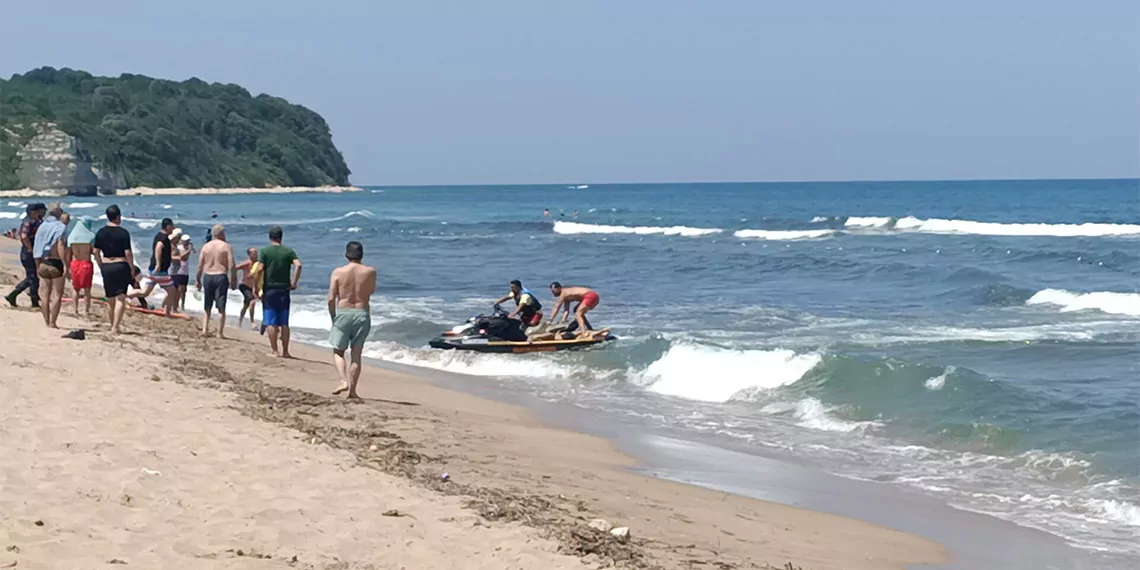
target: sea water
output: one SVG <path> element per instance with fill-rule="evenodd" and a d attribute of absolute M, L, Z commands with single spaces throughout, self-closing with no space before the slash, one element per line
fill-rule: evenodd
<path fill-rule="evenodd" d="M 344 242 L 358 239 L 380 274 L 367 357 L 468 375 L 479 381 L 599 413 L 613 414 L 769 456 L 792 457 L 831 473 L 925 492 L 961 509 L 984 513 L 1055 534 L 1080 547 L 1126 554 L 1140 554 L 1140 205 L 1137 180 L 1095 181 L 911 182 L 502 186 L 402 188 L 372 187 L 348 194 L 88 198 L 70 205 L 71 213 L 97 215 L 111 201 L 121 205 L 136 244 L 148 244 L 160 217 L 172 217 L 199 245 L 210 224 L 223 222 L 241 260 L 245 247 L 266 245 L 266 228 L 276 223 L 304 262 L 304 275 L 293 302 L 292 322 L 296 340 L 324 343 L 330 324 L 325 307 L 329 272 L 343 261 Z M 440 331 L 490 307 L 513 278 L 522 280 L 551 311 L 548 282 L 593 286 L 602 297 L 590 320 L 622 337 L 608 346 L 583 352 L 528 355 L 490 355 L 430 350 L 426 342 Z M 0 218 L 19 218 L 20 201 L 0 208 Z"/>

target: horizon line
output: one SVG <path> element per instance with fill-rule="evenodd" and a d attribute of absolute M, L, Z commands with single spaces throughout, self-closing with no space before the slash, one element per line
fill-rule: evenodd
<path fill-rule="evenodd" d="M 349 183 L 357 187 L 394 187 L 413 188 L 497 186 L 501 187 L 522 186 L 563 186 L 596 185 L 603 186 L 700 184 L 704 185 L 723 184 L 837 184 L 860 183 L 897 183 L 920 182 L 930 183 L 947 182 L 1047 182 L 1112 181 L 1140 181 L 1140 175 L 1132 176 L 1043 178 L 967 178 L 945 179 L 864 179 L 842 180 L 748 180 L 726 181 L 662 181 L 640 182 L 610 182 L 588 181 L 562 182 L 522 182 L 500 183 L 437 183 L 405 184 Z"/>

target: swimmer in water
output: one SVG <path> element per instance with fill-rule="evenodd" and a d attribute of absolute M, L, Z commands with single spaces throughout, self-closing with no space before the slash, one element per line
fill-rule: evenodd
<path fill-rule="evenodd" d="M 211 215 L 211 218 L 215 218 L 215 220 L 218 216 L 217 212 L 215 211 L 213 211 Z"/>

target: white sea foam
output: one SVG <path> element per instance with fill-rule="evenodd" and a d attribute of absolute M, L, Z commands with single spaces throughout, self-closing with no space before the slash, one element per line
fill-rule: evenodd
<path fill-rule="evenodd" d="M 20 218 L 21 214 L 17 212 L 0 212 L 0 219 L 15 219 Z"/>
<path fill-rule="evenodd" d="M 7 204 L 8 207 L 13 207 L 22 208 L 26 206 L 26 203 L 21 201 L 8 201 Z"/>
<path fill-rule="evenodd" d="M 73 203 L 68 203 L 65 205 L 65 209 L 82 209 L 93 208 L 99 206 L 99 203 L 87 202 L 75 202 Z"/>
<path fill-rule="evenodd" d="M 135 221 L 137 227 L 144 230 L 155 228 L 158 224 L 160 220 L 149 220 L 145 221 L 137 220 L 129 220 L 131 221 Z"/>
<path fill-rule="evenodd" d="M 160 206 L 164 209 L 171 209 L 174 207 L 170 204 L 163 204 Z"/>
<path fill-rule="evenodd" d="M 648 386 L 649 391 L 659 394 L 706 402 L 727 402 L 737 394 L 750 390 L 767 390 L 794 383 L 821 361 L 821 356 L 814 354 L 798 354 L 790 350 L 735 350 L 692 344 L 676 344 L 644 370 L 634 374 L 633 382 Z"/>
<path fill-rule="evenodd" d="M 844 224 L 847 227 L 870 228 L 880 228 L 888 226 L 893 219 L 889 217 L 861 217 L 851 216 L 853 217 L 848 217 Z"/>
<path fill-rule="evenodd" d="M 924 383 L 925 388 L 932 391 L 938 391 L 944 388 L 948 375 L 952 374 L 956 369 L 952 366 L 948 366 L 940 375 L 929 378 Z"/>
<path fill-rule="evenodd" d="M 1140 316 L 1140 293 L 1097 292 L 1083 293 L 1078 293 L 1057 289 L 1046 289 L 1036 293 L 1026 301 L 1026 305 L 1048 305 L 1060 307 L 1061 312 L 1066 312 L 1094 310 L 1112 314 L 1135 316 Z"/>
<path fill-rule="evenodd" d="M 229 226 L 273 226 L 316 225 L 335 222 L 357 217 L 374 218 L 375 214 L 368 210 L 354 210 L 336 217 L 316 219 L 297 219 L 285 220 L 263 219 L 237 219 L 221 218 L 205 220 L 183 219 L 175 220 L 176 224 L 183 225 L 211 226 L 219 223 Z M 157 220 L 146 219 L 124 216 L 123 220 L 135 223 L 142 229 L 149 229 L 155 227 Z"/>
<path fill-rule="evenodd" d="M 659 235 L 695 237 L 720 233 L 724 230 L 714 228 L 697 228 L 682 226 L 663 227 L 649 226 L 639 226 L 635 227 L 610 225 L 601 225 L 572 222 L 556 221 L 554 225 L 554 233 L 567 235 L 582 234 L 622 234 L 645 235 Z"/>
<path fill-rule="evenodd" d="M 1070 224 L 979 222 L 967 220 L 925 219 L 906 217 L 898 220 L 894 226 L 896 230 L 926 233 L 1007 236 L 1097 237 L 1128 236 L 1140 236 L 1140 225 L 1125 224 L 1092 223 Z"/>
<path fill-rule="evenodd" d="M 823 431 L 848 432 L 870 428 L 879 424 L 872 422 L 861 422 L 844 420 L 834 417 L 831 413 L 834 409 L 826 406 L 818 399 L 808 397 L 795 402 L 776 402 L 768 404 L 761 408 L 761 412 L 772 415 L 790 415 L 796 419 L 798 425 L 811 429 Z"/>
<path fill-rule="evenodd" d="M 825 216 L 815 216 L 817 217 L 813 217 L 810 221 L 812 223 L 822 223 L 827 222 L 831 219 L 830 218 Z"/>
<path fill-rule="evenodd" d="M 486 354 L 462 351 L 445 351 L 408 347 L 392 342 L 367 342 L 365 346 L 364 357 L 407 365 L 429 368 L 453 373 L 487 377 L 518 378 L 567 378 L 583 372 L 582 368 L 561 364 L 546 358 L 511 355 Z"/>
<path fill-rule="evenodd" d="M 733 233 L 736 238 L 749 239 L 778 240 L 789 240 L 812 239 L 827 237 L 835 234 L 835 230 L 740 230 Z"/>

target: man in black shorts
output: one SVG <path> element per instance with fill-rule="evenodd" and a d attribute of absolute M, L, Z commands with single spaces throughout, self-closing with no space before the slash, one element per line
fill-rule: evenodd
<path fill-rule="evenodd" d="M 108 224 L 97 232 L 93 244 L 96 262 L 100 269 L 103 280 L 103 288 L 109 303 L 109 313 L 112 334 L 119 334 L 123 315 L 127 306 L 127 289 L 135 281 L 132 269 L 134 262 L 130 234 L 127 230 L 121 227 L 121 211 L 117 205 L 110 205 L 105 212 Z"/>

